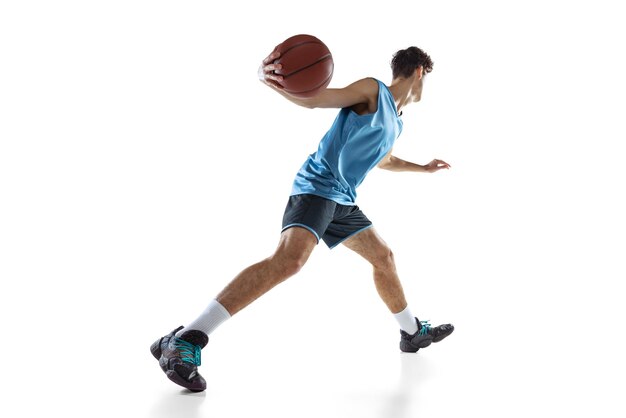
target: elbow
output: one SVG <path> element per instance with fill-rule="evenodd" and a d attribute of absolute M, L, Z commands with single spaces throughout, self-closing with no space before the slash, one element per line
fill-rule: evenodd
<path fill-rule="evenodd" d="M 390 168 L 390 164 L 389 159 L 386 158 L 377 164 L 378 169 L 379 168 L 385 170 L 389 170 Z"/>
<path fill-rule="evenodd" d="M 381 160 L 377 166 L 378 167 L 385 170 L 392 171 L 396 171 L 397 169 L 397 159 L 392 155 L 388 154 Z"/>

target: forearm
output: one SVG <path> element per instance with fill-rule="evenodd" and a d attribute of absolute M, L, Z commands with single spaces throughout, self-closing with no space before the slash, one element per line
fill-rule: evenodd
<path fill-rule="evenodd" d="M 291 95 L 287 93 L 282 89 L 277 87 L 272 83 L 263 83 L 266 84 L 273 90 L 288 100 L 292 103 L 296 104 L 299 106 L 306 107 L 310 109 L 315 107 L 311 101 L 312 100 L 298 98 Z M 260 81 L 263 82 L 263 80 Z"/>
<path fill-rule="evenodd" d="M 396 172 L 428 172 L 425 166 L 403 160 L 394 156 L 390 156 L 380 168 L 391 171 Z"/>
<path fill-rule="evenodd" d="M 312 101 L 310 100 L 299 98 L 292 96 L 287 93 L 282 89 L 274 86 L 270 84 L 269 86 L 275 91 L 281 95 L 288 100 L 297 105 L 308 108 L 314 108 Z"/>

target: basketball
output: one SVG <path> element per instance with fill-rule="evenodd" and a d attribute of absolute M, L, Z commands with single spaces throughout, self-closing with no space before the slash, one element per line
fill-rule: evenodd
<path fill-rule="evenodd" d="M 281 53 L 280 57 L 274 60 L 274 64 L 282 64 L 282 69 L 273 71 L 275 74 L 283 76 L 283 80 L 279 83 L 289 95 L 301 98 L 313 97 L 328 86 L 333 74 L 334 65 L 332 56 L 327 46 L 319 39 L 310 35 L 301 34 L 288 38 L 273 50 Z"/>

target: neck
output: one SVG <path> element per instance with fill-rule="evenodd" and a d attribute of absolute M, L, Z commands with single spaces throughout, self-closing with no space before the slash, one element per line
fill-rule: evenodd
<path fill-rule="evenodd" d="M 414 101 L 411 92 L 413 81 L 412 77 L 408 79 L 399 77 L 393 80 L 389 88 L 394 98 L 397 109 L 399 115 L 403 107 L 410 103 Z"/>

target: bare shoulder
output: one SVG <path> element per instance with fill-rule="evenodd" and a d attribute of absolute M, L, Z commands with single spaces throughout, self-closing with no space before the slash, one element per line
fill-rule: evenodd
<path fill-rule="evenodd" d="M 362 115 L 376 112 L 378 102 L 379 86 L 377 81 L 373 78 L 365 78 L 355 82 L 347 87 L 352 87 L 359 92 L 362 98 L 362 101 L 351 106 L 351 109 L 358 114 Z"/>
<path fill-rule="evenodd" d="M 354 82 L 354 83 L 350 84 L 347 88 L 351 88 L 359 91 L 361 94 L 369 99 L 373 98 L 375 100 L 378 95 L 378 89 L 379 91 L 378 82 L 374 78 L 368 77 L 369 78 L 364 78 Z"/>

